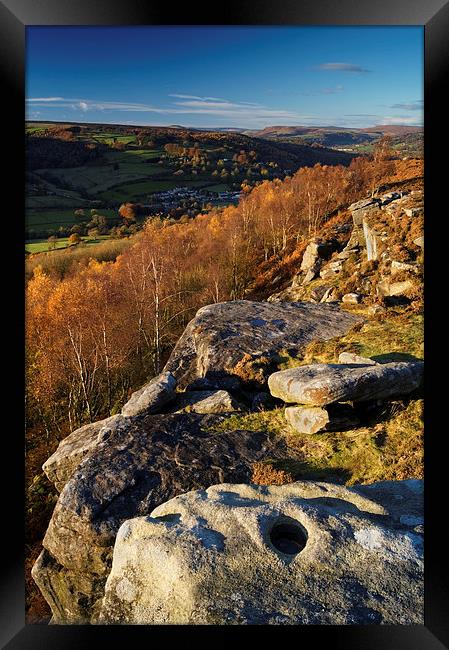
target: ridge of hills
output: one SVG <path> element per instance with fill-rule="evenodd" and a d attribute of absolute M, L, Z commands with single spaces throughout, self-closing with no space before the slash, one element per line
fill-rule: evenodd
<path fill-rule="evenodd" d="M 398 125 L 375 125 L 371 127 L 349 127 L 327 126 L 305 126 L 301 125 L 289 126 L 273 126 L 264 127 L 263 129 L 251 130 L 245 130 L 243 134 L 261 137 L 276 135 L 302 135 L 310 133 L 331 132 L 337 131 L 350 133 L 392 135 L 402 135 L 410 133 L 419 133 L 423 132 L 423 127 L 418 126 Z"/>

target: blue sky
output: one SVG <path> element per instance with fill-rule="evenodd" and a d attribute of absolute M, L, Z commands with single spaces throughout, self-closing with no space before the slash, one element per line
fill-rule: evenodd
<path fill-rule="evenodd" d="M 27 27 L 26 94 L 27 119 L 150 125 L 178 124 L 188 126 L 261 128 L 271 125 L 332 125 L 350 127 L 364 127 L 380 124 L 423 125 L 423 27 L 172 27 L 133 27 Z"/>

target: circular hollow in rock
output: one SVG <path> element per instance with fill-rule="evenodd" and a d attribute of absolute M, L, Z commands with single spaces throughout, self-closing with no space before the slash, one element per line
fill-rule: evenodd
<path fill-rule="evenodd" d="M 301 552 L 305 547 L 307 540 L 307 536 L 304 530 L 299 524 L 282 521 L 273 526 L 270 532 L 269 537 L 272 544 L 279 552 L 288 555 L 295 555 Z"/>

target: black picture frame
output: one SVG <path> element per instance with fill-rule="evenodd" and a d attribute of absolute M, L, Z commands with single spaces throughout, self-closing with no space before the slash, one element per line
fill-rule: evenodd
<path fill-rule="evenodd" d="M 224 646 L 239 640 L 246 644 L 254 642 L 252 627 L 138 626 L 59 626 L 25 625 L 23 539 L 23 430 L 19 422 L 23 409 L 20 391 L 24 381 L 23 329 L 16 322 L 23 323 L 23 225 L 24 169 L 23 127 L 25 117 L 24 86 L 25 58 L 25 27 L 32 25 L 206 25 L 423 25 L 425 38 L 425 106 L 426 282 L 425 305 L 426 347 L 425 412 L 425 624 L 421 626 L 302 626 L 300 630 L 275 626 L 262 630 L 266 645 L 286 643 L 285 634 L 294 634 L 293 642 L 302 646 L 328 642 L 333 649 L 381 650 L 438 650 L 449 647 L 449 589 L 443 481 L 447 463 L 442 448 L 446 430 L 438 425 L 437 414 L 445 403 L 442 384 L 432 370 L 441 364 L 444 318 L 435 318 L 440 308 L 436 281 L 444 271 L 442 264 L 446 253 L 442 245 L 437 199 L 445 188 L 446 125 L 443 113 L 445 109 L 446 73 L 448 69 L 449 2 L 442 0 L 339 0 L 284 0 L 273 3 L 269 0 L 233 0 L 210 7 L 186 3 L 179 5 L 141 0 L 76 0 L 0 0 L 0 62 L 4 92 L 2 130 L 6 143 L 2 156 L 8 155 L 3 173 L 4 207 L 12 217 L 9 227 L 18 246 L 11 246 L 11 260 L 4 276 L 5 294 L 5 320 L 11 329 L 3 340 L 6 347 L 14 349 L 14 363 L 5 364 L 10 389 L 3 392 L 7 399 L 3 409 L 13 414 L 13 424 L 4 428 L 5 464 L 13 470 L 3 492 L 3 557 L 0 593 L 0 642 L 7 649 L 91 648 L 103 644 L 125 643 L 127 648 L 143 641 L 151 645 L 178 643 L 189 645 L 194 642 Z M 13 409 L 9 402 L 9 392 L 18 394 L 18 404 Z"/>

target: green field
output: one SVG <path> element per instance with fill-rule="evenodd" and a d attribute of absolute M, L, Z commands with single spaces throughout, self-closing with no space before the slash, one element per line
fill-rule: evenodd
<path fill-rule="evenodd" d="M 221 183 L 222 184 L 216 184 L 208 186 L 207 189 L 208 191 L 217 192 L 222 192 L 229 191 L 230 189 L 229 185 Z"/>
<path fill-rule="evenodd" d="M 91 217 L 89 209 L 85 209 L 85 217 L 79 217 L 75 215 L 73 209 L 53 209 L 48 208 L 44 209 L 28 209 L 26 215 L 26 228 L 42 229 L 49 228 L 53 229 L 61 226 L 66 227 L 84 221 L 89 221 Z M 117 210 L 108 208 L 99 208 L 97 211 L 98 214 L 111 218 L 117 216 Z"/>
<path fill-rule="evenodd" d="M 55 243 L 54 249 L 49 243 L 47 240 L 30 240 L 25 243 L 25 251 L 33 254 L 47 252 L 54 250 L 64 249 L 74 245 L 69 242 L 68 238 L 60 238 Z M 84 244 L 88 246 L 98 244 L 102 241 L 112 239 L 107 235 L 105 236 L 100 236 L 96 238 L 82 237 Z"/>
<path fill-rule="evenodd" d="M 119 205 L 124 202 L 149 202 L 151 194 L 180 187 L 202 188 L 217 192 L 229 190 L 229 185 L 214 179 L 209 173 L 173 175 L 177 168 L 168 164 L 168 160 L 158 161 L 165 153 L 161 143 L 151 150 L 136 146 L 136 135 L 119 132 L 112 128 L 104 131 L 86 130 L 77 136 L 77 140 L 109 146 L 98 159 L 79 166 L 35 169 L 27 172 L 27 190 L 25 222 L 27 230 L 34 230 L 37 236 L 56 231 L 61 227 L 68 228 L 74 224 L 89 220 L 89 210 L 95 208 L 99 214 L 109 217 L 117 217 Z M 47 125 L 30 123 L 27 127 L 28 134 L 36 134 L 46 129 Z M 46 241 L 29 243 L 35 253 L 38 247 L 47 246 Z M 83 207 L 86 212 L 85 218 L 75 216 L 74 211 Z M 114 150 L 114 142 L 125 145 L 125 150 Z M 61 239 L 57 247 L 65 247 Z"/>
<path fill-rule="evenodd" d="M 122 143 L 126 145 L 135 144 L 137 138 L 133 135 L 125 136 L 119 134 L 111 133 L 104 133 L 93 136 L 93 139 L 103 144 L 111 145 L 115 142 Z"/>
<path fill-rule="evenodd" d="M 156 163 L 148 162 L 159 155 L 155 152 L 152 156 L 141 150 L 130 150 L 122 152 L 108 152 L 106 157 L 107 162 L 99 164 L 89 164 L 79 167 L 52 169 L 39 169 L 35 172 L 37 176 L 48 175 L 48 181 L 60 189 L 67 186 L 72 189 L 87 193 L 90 198 L 96 198 L 98 193 L 129 181 L 142 180 L 154 175 L 172 174 L 172 170 L 165 169 Z M 118 164 L 118 169 L 114 169 L 114 164 Z"/>
<path fill-rule="evenodd" d="M 76 209 L 80 207 L 88 207 L 89 202 L 80 198 L 43 195 L 32 196 L 26 197 L 26 206 L 27 212 L 32 209 L 59 209 L 63 210 L 71 208 Z"/>

